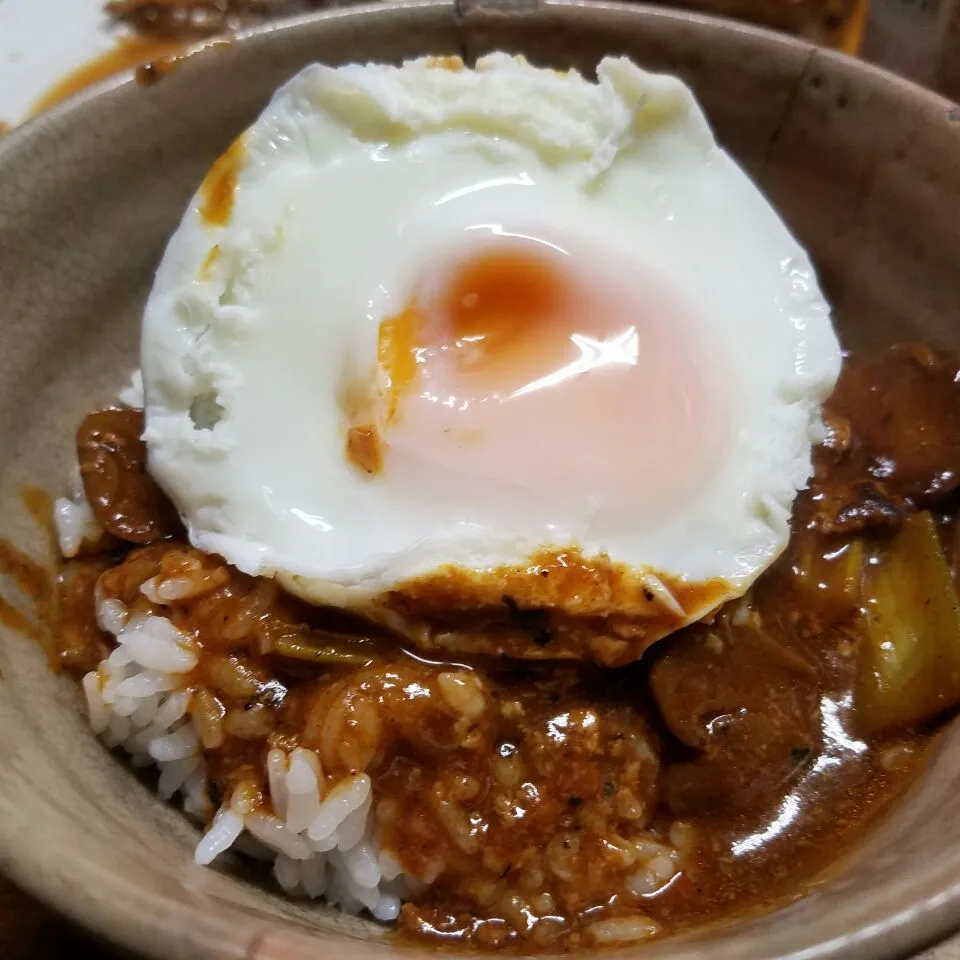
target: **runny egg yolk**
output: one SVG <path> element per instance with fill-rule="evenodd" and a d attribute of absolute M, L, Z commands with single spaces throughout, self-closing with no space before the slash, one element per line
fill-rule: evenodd
<path fill-rule="evenodd" d="M 530 356 L 531 340 L 562 315 L 572 294 L 567 278 L 553 262 L 530 251 L 491 249 L 478 254 L 457 266 L 442 297 L 439 306 L 448 336 L 453 338 L 456 359 L 464 370 L 488 371 L 512 359 L 537 362 Z M 556 344 L 557 336 L 550 338 Z"/>
<path fill-rule="evenodd" d="M 399 455 L 427 465 L 564 498 L 591 499 L 599 509 L 615 502 L 670 498 L 689 486 L 716 455 L 723 440 L 725 419 L 712 356 L 694 320 L 661 284 L 638 267 L 580 251 L 575 255 L 555 245 L 529 239 L 500 237 L 459 257 L 443 274 L 420 283 L 405 309 L 380 323 L 378 351 L 383 390 L 379 421 L 388 458 Z"/>

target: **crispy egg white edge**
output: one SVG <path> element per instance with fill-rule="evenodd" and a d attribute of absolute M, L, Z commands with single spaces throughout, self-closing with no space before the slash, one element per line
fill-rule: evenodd
<path fill-rule="evenodd" d="M 226 527 L 217 475 L 234 447 L 228 414 L 211 430 L 196 430 L 189 414 L 195 397 L 215 390 L 222 399 L 243 386 L 236 370 L 217 356 L 216 342 L 238 337 L 259 318 L 228 295 L 231 283 L 241 283 L 253 265 L 283 243 L 270 191 L 257 188 L 282 174 L 278 159 L 288 160 L 290 172 L 329 159 L 329 148 L 346 134 L 388 139 L 441 131 L 458 124 L 496 138 L 511 138 L 552 166 L 563 165 L 572 179 L 586 184 L 605 174 L 628 138 L 675 126 L 706 160 L 724 167 L 740 195 L 736 199 L 760 219 L 773 244 L 783 251 L 782 266 L 787 282 L 778 307 L 795 326 L 792 362 L 776 393 L 784 408 L 770 421 L 771 435 L 755 438 L 757 458 L 765 458 L 771 483 L 752 507 L 756 522 L 733 568 L 715 572 L 731 583 L 730 596 L 740 594 L 786 545 L 792 499 L 810 476 L 810 447 L 820 428 L 819 409 L 839 373 L 839 348 L 809 260 L 747 177 L 717 146 L 689 90 L 677 79 L 648 74 L 622 58 L 603 60 L 596 85 L 576 75 L 539 71 L 502 53 L 481 59 L 475 73 L 437 70 L 418 60 L 401 70 L 390 66 L 309 67 L 283 87 L 247 134 L 234 214 L 226 227 L 212 229 L 201 222 L 198 193 L 169 244 L 146 309 L 142 357 L 146 391 L 147 437 L 151 470 L 184 513 L 192 543 L 220 554 L 250 574 L 282 574 L 284 582 L 312 598 L 347 605 L 378 593 L 399 581 L 448 563 L 481 569 L 522 562 L 544 542 L 536 536 L 485 537 L 481 549 L 461 537 L 412 544 L 398 555 L 371 555 L 367 563 L 347 568 L 318 568 Z M 573 527 L 556 547 L 579 545 L 587 555 L 605 550 L 603 543 L 591 543 L 588 530 Z M 221 249 L 216 279 L 201 282 L 197 276 L 213 244 Z"/>

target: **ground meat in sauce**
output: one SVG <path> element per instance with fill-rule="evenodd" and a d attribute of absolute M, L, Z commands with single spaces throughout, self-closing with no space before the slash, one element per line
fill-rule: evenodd
<path fill-rule="evenodd" d="M 856 536 L 884 538 L 915 510 L 937 504 L 944 538 L 951 546 L 956 535 L 949 495 L 956 485 L 960 433 L 955 360 L 911 345 L 850 361 L 826 415 L 833 426 L 830 443 L 816 453 L 816 482 L 796 502 L 790 548 L 749 594 L 708 620 L 660 641 L 637 663 L 606 670 L 584 663 L 528 663 L 473 655 L 453 663 L 427 663 L 384 634 L 344 623 L 173 539 L 77 566 L 65 580 L 63 664 L 82 672 L 111 644 L 91 618 L 95 589 L 134 610 L 168 617 L 199 646 L 199 663 L 188 679 L 210 773 L 222 797 L 241 789 L 256 802 L 271 803 L 263 763 L 270 747 L 314 749 L 326 775 L 363 770 L 371 775 L 382 842 L 424 884 L 400 914 L 400 937 L 493 948 L 556 951 L 669 933 L 800 895 L 814 876 L 854 843 L 919 770 L 930 735 L 922 729 L 868 737 L 858 734 L 855 706 L 857 664 L 865 633 L 858 605 L 825 584 Z M 138 467 L 130 473 L 132 485 L 149 480 Z"/>

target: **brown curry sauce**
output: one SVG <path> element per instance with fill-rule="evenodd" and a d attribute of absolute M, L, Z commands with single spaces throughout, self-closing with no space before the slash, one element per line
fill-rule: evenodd
<path fill-rule="evenodd" d="M 855 696 L 862 623 L 821 584 L 855 538 L 883 538 L 912 510 L 935 507 L 952 557 L 955 478 L 960 477 L 960 390 L 957 359 L 915 347 L 898 347 L 869 358 L 850 358 L 827 412 L 828 442 L 816 452 L 814 481 L 797 500 L 789 549 L 743 600 L 729 604 L 716 616 L 658 642 L 639 662 L 616 668 L 458 656 L 454 665 L 425 660 L 388 636 L 290 598 L 269 581 L 253 580 L 170 539 L 132 550 L 113 540 L 107 552 L 69 563 L 60 587 L 59 663 L 81 674 L 103 657 L 112 640 L 95 625 L 93 591 L 97 580 L 104 595 L 149 608 L 138 587 L 147 577 L 185 570 L 208 578 L 209 591 L 197 599 L 158 610 L 199 642 L 204 652 L 190 684 L 224 718 L 225 738 L 206 758 L 221 796 L 243 784 L 254 796 L 264 796 L 263 757 L 269 746 L 333 749 L 332 769 L 370 766 L 385 828 L 404 862 L 425 871 L 432 857 L 445 863 L 443 880 L 413 898 L 400 915 L 400 938 L 526 950 L 575 948 L 592 942 L 583 935 L 591 915 L 629 916 L 641 911 L 667 934 L 801 896 L 857 840 L 922 768 L 933 726 L 868 737 L 858 731 Z M 652 836 L 686 848 L 681 870 L 665 885 L 634 903 L 619 903 L 614 893 L 625 869 L 603 841 L 640 816 Z M 440 687 L 475 677 L 476 719 L 454 722 Z M 441 838 L 437 811 L 454 802 L 473 812 L 462 849 Z M 45 593 L 30 564 L 5 545 L 0 565 L 37 604 Z M 537 890 L 527 890 L 559 845 L 573 866 L 569 884 L 548 873 Z M 508 916 L 513 894 L 544 908 L 535 923 Z M 127 484 L 153 484 L 139 463 L 123 485 L 111 480 L 136 505 L 146 501 Z M 342 659 L 317 665 L 283 652 L 325 649 L 324 643 Z M 371 703 L 379 713 L 379 740 L 364 740 Z M 334 700 L 343 706 L 331 733 L 325 710 Z M 811 581 L 810 556 L 820 565 Z"/>

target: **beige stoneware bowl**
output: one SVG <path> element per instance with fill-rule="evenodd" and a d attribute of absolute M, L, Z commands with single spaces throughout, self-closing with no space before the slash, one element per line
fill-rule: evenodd
<path fill-rule="evenodd" d="M 340 10 L 264 30 L 194 56 L 151 88 L 121 80 L 87 94 L 0 141 L 0 533 L 42 558 L 48 546 L 19 501 L 23 483 L 60 491 L 70 462 L 72 430 L 84 412 L 109 398 L 135 364 L 139 313 L 158 258 L 188 199 L 210 162 L 261 109 L 275 87 L 309 61 L 391 60 L 455 52 L 469 58 L 495 47 L 524 53 L 537 63 L 590 70 L 604 53 L 628 54 L 645 67 L 677 74 L 695 88 L 721 141 L 756 179 L 815 258 L 846 344 L 874 346 L 910 337 L 960 349 L 960 109 L 920 89 L 855 61 L 773 34 L 690 15 L 613 4 L 568 2 L 455 5 L 430 0 L 397 6 Z M 38 644 L 14 632 L 0 632 L 0 867 L 35 895 L 119 945 L 157 960 L 298 960 L 309 957 L 386 958 L 396 951 L 373 925 L 318 907 L 293 904 L 236 873 L 193 866 L 194 830 L 100 747 L 86 726 L 72 683 L 50 674 Z M 887 958 L 909 954 L 960 926 L 960 729 L 946 734 L 926 775 L 862 849 L 800 901 L 762 916 L 630 952 L 649 958 L 748 960 L 752 958 Z"/>

